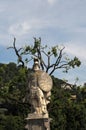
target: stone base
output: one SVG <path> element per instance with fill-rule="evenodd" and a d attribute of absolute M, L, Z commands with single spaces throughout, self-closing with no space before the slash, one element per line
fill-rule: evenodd
<path fill-rule="evenodd" d="M 48 115 L 41 115 L 33 114 L 29 114 L 27 118 L 26 117 L 27 123 L 28 124 L 24 127 L 28 130 L 50 130 L 50 118 L 49 120 Z"/>

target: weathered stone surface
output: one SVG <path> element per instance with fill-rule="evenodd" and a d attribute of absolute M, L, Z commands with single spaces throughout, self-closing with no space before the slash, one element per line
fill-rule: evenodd
<path fill-rule="evenodd" d="M 29 100 L 30 104 L 32 104 L 34 110 L 32 111 L 40 114 L 43 113 L 47 113 L 47 105 L 50 101 L 51 92 L 52 86 L 52 80 L 50 76 L 45 72 L 39 69 L 40 70 L 36 70 L 29 74 L 28 82 L 29 94 Z"/>
<path fill-rule="evenodd" d="M 52 87 L 52 80 L 50 76 L 45 72 L 41 70 L 37 70 L 37 71 L 34 72 L 34 71 L 30 74 L 29 75 L 29 79 L 32 85 L 35 86 L 39 86 L 41 89 L 42 90 L 45 92 L 47 92 L 51 91 Z"/>
<path fill-rule="evenodd" d="M 49 118 L 48 113 L 45 114 L 41 114 L 32 113 L 28 114 L 28 117 L 26 119 L 26 120 L 31 119 L 40 119 Z"/>
<path fill-rule="evenodd" d="M 45 72 L 40 70 L 36 73 L 39 73 L 37 75 L 38 81 L 38 85 L 44 92 L 48 92 L 51 91 L 52 87 L 52 81 L 51 77 Z"/>
<path fill-rule="evenodd" d="M 42 118 L 36 119 L 32 118 L 34 119 L 30 118 L 32 119 L 27 119 L 27 125 L 24 127 L 28 130 L 50 130 L 50 123 L 48 118 Z"/>
<path fill-rule="evenodd" d="M 48 115 L 47 106 L 47 105 L 50 101 L 51 92 L 52 86 L 52 80 L 50 76 L 45 72 L 41 70 L 40 69 L 39 64 L 37 60 L 38 59 L 36 59 L 33 66 L 33 71 L 29 74 L 28 81 L 28 87 L 29 91 L 28 96 L 29 102 L 32 106 L 31 111 L 33 113 L 28 114 L 28 117 L 26 118 L 27 124 L 25 128 L 28 130 L 50 130 L 50 120 Z"/>

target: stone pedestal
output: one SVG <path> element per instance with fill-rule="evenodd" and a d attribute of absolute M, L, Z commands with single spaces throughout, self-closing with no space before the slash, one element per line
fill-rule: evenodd
<path fill-rule="evenodd" d="M 50 118 L 49 120 L 48 115 L 41 115 L 33 114 L 29 114 L 27 118 L 26 117 L 27 123 L 28 124 L 24 127 L 28 130 L 50 130 Z"/>

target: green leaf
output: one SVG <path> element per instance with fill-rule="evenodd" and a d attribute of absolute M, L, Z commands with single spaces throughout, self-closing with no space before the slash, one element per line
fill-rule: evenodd
<path fill-rule="evenodd" d="M 52 47 L 52 52 L 56 58 L 57 55 L 57 48 L 56 47 Z"/>

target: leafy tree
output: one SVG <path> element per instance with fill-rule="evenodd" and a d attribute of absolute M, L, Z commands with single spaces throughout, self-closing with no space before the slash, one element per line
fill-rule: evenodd
<path fill-rule="evenodd" d="M 66 58 L 64 52 L 65 47 L 54 46 L 49 48 L 48 46 L 43 46 L 41 45 L 41 41 L 40 37 L 39 39 L 34 38 L 34 45 L 29 45 L 22 48 L 17 49 L 16 44 L 15 46 L 16 39 L 14 38 L 13 46 L 8 48 L 8 49 L 13 48 L 18 58 L 18 62 L 22 64 L 17 66 L 15 63 L 4 64 L 0 64 L 0 130 L 7 130 L 5 129 L 12 130 L 20 130 L 18 129 L 24 130 L 25 122 L 24 120 L 27 115 L 30 111 L 30 107 L 31 107 L 29 103 L 24 103 L 23 100 L 26 93 L 27 83 L 27 75 L 32 71 L 25 66 L 25 62 L 28 63 L 33 57 L 37 57 L 40 61 L 40 65 L 42 70 L 44 70 L 50 74 L 50 75 L 55 71 L 62 68 L 67 72 L 70 68 L 74 68 L 75 66 L 79 67 L 81 63 L 77 57 L 74 57 L 74 59 L 69 59 L 67 56 Z M 65 82 L 56 78 L 52 75 L 53 82 L 53 86 L 51 98 L 51 102 L 48 106 L 49 114 L 50 112 L 50 117 L 52 118 L 51 125 L 51 130 L 85 130 L 86 128 L 86 86 L 80 87 L 74 86 L 69 90 L 70 89 L 65 89 L 61 87 Z M 76 94 L 76 98 L 75 100 L 71 100 L 71 94 Z M 27 56 L 30 58 L 26 58 L 24 62 L 23 57 L 23 56 Z"/>
<path fill-rule="evenodd" d="M 86 98 L 84 95 L 83 98 L 79 99 L 78 99 L 80 94 L 81 95 L 82 95 L 83 90 L 85 94 L 84 88 L 80 86 L 78 90 L 78 86 L 75 91 L 77 91 L 74 93 L 77 93 L 77 98 L 74 100 L 71 99 L 70 96 L 71 98 L 71 93 L 73 93 L 72 90 L 67 90 L 66 88 L 66 90 L 60 87 L 58 87 L 58 79 L 54 78 L 53 82 L 54 84 L 52 91 L 51 102 L 51 104 L 47 107 L 49 107 L 48 110 L 49 108 L 50 117 L 52 118 L 51 125 L 51 129 L 58 130 L 85 130 L 86 128 Z"/>
<path fill-rule="evenodd" d="M 78 103 L 80 104 L 76 103 L 71 103 L 70 105 L 66 107 L 66 114 L 67 120 L 66 129 L 71 130 L 85 130 L 86 128 L 86 110 L 85 106 L 81 103 L 82 104 Z"/>
<path fill-rule="evenodd" d="M 16 38 L 14 38 L 13 46 L 8 48 L 9 50 L 10 48 L 14 49 L 16 54 L 18 58 L 18 62 L 23 64 L 22 65 L 24 68 L 25 63 L 25 62 L 24 62 L 22 57 L 25 55 L 29 55 L 30 57 L 30 59 L 26 58 L 26 60 L 25 58 L 26 63 L 30 61 L 31 61 L 32 57 L 33 56 L 38 58 L 40 62 L 41 69 L 46 71 L 47 72 L 51 75 L 55 70 L 63 68 L 63 70 L 64 68 L 66 73 L 70 68 L 75 68 L 75 66 L 79 67 L 81 63 L 79 59 L 76 57 L 73 58 L 75 59 L 69 59 L 63 52 L 63 51 L 65 47 L 59 47 L 58 45 L 50 47 L 46 46 L 48 45 L 42 46 L 41 42 L 41 38 L 38 39 L 34 38 L 34 45 L 30 45 L 26 46 L 23 48 L 21 48 L 17 49 L 15 44 L 16 40 Z"/>
<path fill-rule="evenodd" d="M 0 130 L 21 130 L 19 129 L 24 130 L 25 130 L 24 125 L 24 121 L 25 120 L 21 119 L 21 117 L 17 116 L 8 115 L 10 116 L 5 116 L 2 120 L 1 118 L 0 126 Z"/>
<path fill-rule="evenodd" d="M 6 129 L 13 130 L 20 130 L 18 129 L 24 130 L 24 128 L 25 124 L 24 119 L 29 111 L 30 109 L 30 105 L 28 103 L 24 103 L 23 100 L 22 100 L 25 95 L 25 90 L 27 89 L 25 89 L 27 85 L 27 71 L 29 71 L 25 68 L 20 67 L 22 66 L 18 66 L 14 63 L 10 63 L 8 64 L 0 64 L 0 71 L 3 73 L 0 73 L 0 80 L 1 78 L 0 83 L 0 130 L 8 130 Z"/>
<path fill-rule="evenodd" d="M 0 130 L 7 130 L 5 129 L 14 130 L 20 130 L 18 129 L 24 130 L 25 123 L 25 119 L 30 111 L 30 107 L 29 103 L 24 103 L 23 100 L 22 100 L 25 95 L 26 92 L 25 92 L 27 84 L 27 74 L 29 74 L 31 70 L 27 69 L 25 66 L 23 69 L 21 65 L 18 66 L 14 63 L 10 63 L 8 64 L 0 64 L 0 73 L 0 82 Z M 76 86 L 72 89 L 68 90 L 61 87 L 64 82 L 64 81 L 58 79 L 53 76 L 52 75 L 53 82 L 53 86 L 51 98 L 51 102 L 48 106 L 49 113 L 51 118 L 52 118 L 51 125 L 51 130 L 85 130 L 86 128 L 86 87 L 85 85 L 81 87 L 81 86 L 76 87 Z M 76 98 L 77 99 L 73 100 L 70 98 L 72 93 L 76 94 Z"/>

